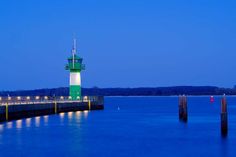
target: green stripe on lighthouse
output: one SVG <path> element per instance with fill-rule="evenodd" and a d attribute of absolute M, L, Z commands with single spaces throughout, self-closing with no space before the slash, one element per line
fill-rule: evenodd
<path fill-rule="evenodd" d="M 70 88 L 70 95 L 72 100 L 76 100 L 81 99 L 81 86 L 75 85 L 71 85 Z"/>

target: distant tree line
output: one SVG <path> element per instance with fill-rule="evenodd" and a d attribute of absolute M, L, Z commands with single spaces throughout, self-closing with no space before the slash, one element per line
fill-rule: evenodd
<path fill-rule="evenodd" d="M 92 88 L 82 88 L 82 94 L 90 96 L 94 95 L 105 96 L 161 96 L 182 95 L 182 94 L 189 95 L 220 95 L 224 94 L 231 95 L 236 95 L 236 88 L 222 88 L 211 86 L 177 86 L 173 87 L 169 87 L 143 88 L 100 88 L 96 87 Z M 67 87 L 59 87 L 61 88 L 45 89 L 30 90 L 8 91 L 2 91 L 0 92 L 0 96 L 53 96 L 68 96 L 69 94 L 69 88 Z"/>

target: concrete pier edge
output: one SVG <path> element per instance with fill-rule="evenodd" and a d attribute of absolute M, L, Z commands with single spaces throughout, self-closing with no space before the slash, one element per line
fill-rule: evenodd
<path fill-rule="evenodd" d="M 103 110 L 104 108 L 104 104 L 102 103 L 97 103 L 96 101 L 94 102 L 75 102 L 59 103 L 61 102 L 54 103 L 50 103 L 30 104 L 26 104 L 8 105 L 4 105 L 0 106 L 0 122 L 4 122 L 14 120 L 25 118 L 33 117 L 38 116 L 48 115 L 55 114 L 63 112 L 79 111 L 92 110 Z"/>

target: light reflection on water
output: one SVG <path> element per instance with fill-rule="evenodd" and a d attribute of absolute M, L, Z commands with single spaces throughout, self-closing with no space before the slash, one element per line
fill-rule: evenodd
<path fill-rule="evenodd" d="M 75 112 L 76 118 L 79 118 L 81 115 L 81 111 L 77 111 Z"/>
<path fill-rule="evenodd" d="M 11 122 L 7 122 L 6 124 L 8 129 L 11 129 L 13 125 L 13 124 L 12 120 Z"/>
<path fill-rule="evenodd" d="M 44 126 L 46 126 L 48 125 L 48 121 L 49 117 L 50 116 L 46 115 L 44 117 L 43 115 L 44 124 L 43 122 Z"/>
<path fill-rule="evenodd" d="M 68 115 L 68 119 L 71 121 L 73 117 L 73 113 L 75 112 L 68 112 L 67 115 Z"/>
<path fill-rule="evenodd" d="M 60 118 L 60 122 L 63 123 L 64 121 L 65 113 L 59 113 Z"/>
<path fill-rule="evenodd" d="M 31 127 L 31 119 L 33 118 L 27 118 L 25 119 L 26 123 L 25 122 L 26 126 L 27 127 L 29 127 L 27 128 Z"/>
<path fill-rule="evenodd" d="M 21 120 L 16 120 L 16 127 L 17 129 L 21 129 L 22 127 L 22 120 L 20 119 Z"/>
<path fill-rule="evenodd" d="M 86 119 L 88 116 L 89 111 L 88 110 L 84 110 L 86 111 L 83 111 L 83 114 Z"/>
<path fill-rule="evenodd" d="M 40 126 L 40 118 L 42 117 L 39 116 L 37 117 L 35 117 L 35 126 L 38 127 Z"/>
<path fill-rule="evenodd" d="M 39 128 L 44 126 L 48 126 L 49 120 L 50 118 L 59 116 L 61 118 L 59 118 L 61 123 L 68 122 L 70 123 L 71 122 L 74 120 L 76 120 L 76 122 L 80 122 L 81 118 L 87 119 L 86 118 L 88 117 L 89 111 L 75 111 L 77 112 L 60 113 L 57 115 L 48 115 L 40 116 L 29 118 L 22 119 L 16 120 L 11 121 L 0 124 L 0 133 L 5 131 L 3 130 L 6 129 L 17 129 L 18 131 L 25 128 L 30 128 L 34 127 Z"/>
<path fill-rule="evenodd" d="M 4 129 L 4 125 L 2 124 L 0 124 L 0 134 Z"/>

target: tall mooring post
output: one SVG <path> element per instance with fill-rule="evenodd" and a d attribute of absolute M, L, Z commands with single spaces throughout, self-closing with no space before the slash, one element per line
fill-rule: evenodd
<path fill-rule="evenodd" d="M 70 96 L 72 100 L 77 100 L 81 99 L 81 77 L 80 72 L 85 69 L 85 65 L 83 64 L 82 63 L 83 59 L 76 54 L 76 39 L 74 39 L 74 42 L 72 50 L 72 56 L 68 58 L 68 63 L 65 68 L 67 69 L 65 70 L 70 70 Z"/>
<path fill-rule="evenodd" d="M 179 96 L 179 120 L 182 120 L 183 116 L 183 102 L 182 104 L 183 100 L 182 101 L 183 97 L 181 96 Z"/>
<path fill-rule="evenodd" d="M 188 118 L 187 107 L 187 97 L 184 95 L 180 96 L 179 97 L 179 120 L 185 122 L 187 122 Z"/>
<path fill-rule="evenodd" d="M 221 101 L 221 132 L 222 136 L 227 136 L 228 132 L 228 118 L 227 109 L 227 105 L 226 96 L 224 95 Z"/>

